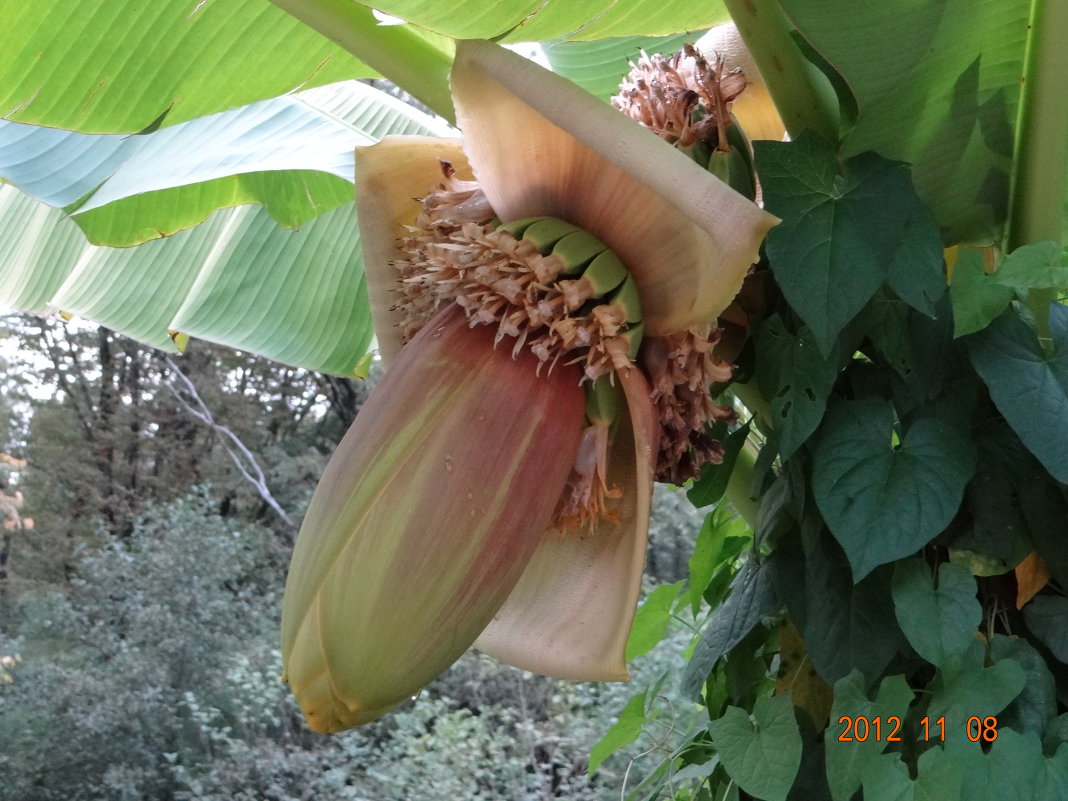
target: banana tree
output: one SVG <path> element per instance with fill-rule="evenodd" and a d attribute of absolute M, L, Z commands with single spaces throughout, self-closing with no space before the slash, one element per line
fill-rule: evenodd
<path fill-rule="evenodd" d="M 2 236 L 27 255 L 0 265 L 4 301 L 25 308 L 59 307 L 119 325 L 118 293 L 139 285 L 144 312 L 124 329 L 165 346 L 168 331 L 228 341 L 301 365 L 351 374 L 367 350 L 372 314 L 391 377 L 339 450 L 311 507 L 287 589 L 284 641 L 289 677 L 314 726 L 334 731 L 395 707 L 473 642 L 519 665 L 575 678 L 622 679 L 652 475 L 686 484 L 696 505 L 717 503 L 724 490 L 753 527 L 742 554 L 708 524 L 698 538 L 690 585 L 645 615 L 705 617 L 682 686 L 710 717 L 649 768 L 634 797 L 739 798 L 1063 798 L 1067 793 L 1068 549 L 1068 398 L 1065 234 L 1068 96 L 1057 83 L 1068 70 L 1068 5 L 1061 0 L 930 0 L 862 7 L 837 0 L 729 0 L 700 6 L 639 0 L 610 4 L 393 1 L 371 8 L 345 0 L 140 5 L 54 2 L 4 9 L 20 45 L 3 53 L 5 120 L 131 138 L 87 143 L 98 156 L 78 175 L 59 157 L 50 162 L 52 212 L 10 193 Z M 461 130 L 465 143 L 422 139 L 360 151 L 356 181 L 363 253 L 307 259 L 308 248 L 258 264 L 264 240 L 253 237 L 238 259 L 217 257 L 238 224 L 217 213 L 198 228 L 132 250 L 149 254 L 202 235 L 206 255 L 118 259 L 80 243 L 71 219 L 99 245 L 124 244 L 195 224 L 221 206 L 260 201 L 276 221 L 304 226 L 273 241 L 308 236 L 329 217 L 337 248 L 355 251 L 357 226 L 323 163 L 291 158 L 285 181 L 253 158 L 230 180 L 226 160 L 194 191 L 165 176 L 159 137 L 233 106 L 330 80 L 381 74 Z M 732 18 L 753 60 L 724 40 L 697 53 L 639 59 L 648 37 L 699 31 Z M 470 38 L 546 42 L 557 77 L 546 75 Z M 597 757 L 638 734 L 654 703 L 643 687 Z M 502 240 L 529 265 L 518 296 L 496 270 Z M 561 318 L 543 313 L 582 281 L 586 294 Z M 606 278 L 591 265 L 604 252 L 624 266 L 618 283 Z M 624 101 L 644 83 L 660 92 L 636 111 Z M 688 430 L 664 425 L 680 408 L 701 410 Z M 700 365 L 680 382 L 660 383 L 675 362 Z M 716 72 L 716 82 L 691 83 L 690 59 Z M 728 99 L 732 67 L 743 64 L 745 89 Z M 622 90 L 597 75 L 623 76 L 630 56 L 635 68 Z M 722 182 L 758 191 L 764 211 Z M 18 139 L 23 164 L 39 129 Z M 271 311 L 259 313 L 248 297 L 271 297 Z M 558 76 L 570 76 L 600 97 L 598 102 Z M 422 118 L 423 133 L 455 135 Z M 759 121 L 782 120 L 785 139 Z"/>

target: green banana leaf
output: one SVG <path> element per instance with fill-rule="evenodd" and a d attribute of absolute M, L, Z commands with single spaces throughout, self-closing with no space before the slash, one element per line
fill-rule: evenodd
<path fill-rule="evenodd" d="M 1007 211 L 1014 140 L 1031 0 L 941 0 L 917 3 L 910 0 L 890 0 L 878 3 L 856 3 L 839 0 L 782 0 L 781 5 L 802 36 L 843 78 L 856 106 L 856 121 L 843 133 L 844 156 L 870 151 L 912 164 L 917 191 L 935 213 L 947 241 L 986 243 L 1000 239 Z"/>
<path fill-rule="evenodd" d="M 435 0 L 377 0 L 362 4 L 425 29 L 457 39 L 470 38 L 502 39 L 509 42 L 540 41 L 561 38 L 589 40 L 636 35 L 659 36 L 711 27 L 728 19 L 723 3 L 716 0 L 698 3 L 687 0 L 631 0 L 625 3 L 614 0 L 514 0 L 506 3 L 495 0 L 456 0 L 446 3 Z M 295 8 L 330 7 L 336 0 L 285 0 L 281 4 L 293 13 Z"/>
<path fill-rule="evenodd" d="M 392 133 L 448 135 L 449 127 L 376 89 L 353 82 L 345 82 L 207 117 L 140 137 L 88 135 L 12 123 L 0 123 L 0 174 L 58 206 L 79 197 L 73 216 L 32 199 L 14 186 L 0 186 L 0 306 L 42 313 L 57 311 L 90 319 L 160 348 L 174 350 L 171 333 L 205 339 L 254 352 L 287 364 L 343 375 L 354 375 L 373 338 L 353 199 L 353 148 Z M 91 231 L 103 231 L 102 240 L 127 244 L 129 231 L 180 232 L 130 248 L 101 247 L 88 243 L 79 227 L 95 214 Z M 296 231 L 279 228 L 280 209 L 286 220 Z M 86 186 L 97 187 L 81 198 Z"/>
<path fill-rule="evenodd" d="M 348 79 L 375 76 L 370 68 L 265 0 L 152 0 L 0 0 L 0 17 L 4 25 L 4 46 L 0 50 L 0 114 L 4 119 L 94 133 L 133 133 L 161 125 L 171 125 L 293 91 Z"/>
<path fill-rule="evenodd" d="M 293 228 L 326 211 L 352 201 L 355 146 L 372 143 L 388 133 L 448 135 L 449 126 L 378 90 L 352 80 L 269 100 L 194 120 L 143 136 L 93 135 L 0 121 L 0 177 L 43 202 L 73 210 L 73 218 L 94 244 L 125 246 L 168 235 L 201 222 L 216 209 L 248 203 L 261 203 L 280 225 Z"/>
<path fill-rule="evenodd" d="M 684 44 L 696 42 L 704 31 L 680 33 L 662 37 L 632 36 L 613 38 L 590 42 L 582 41 L 557 42 L 545 48 L 545 56 L 553 71 L 566 77 L 589 92 L 606 101 L 618 92 L 621 79 L 629 70 L 629 61 L 636 60 L 643 49 L 650 53 L 670 54 L 680 49 Z"/>
<path fill-rule="evenodd" d="M 192 336 L 252 351 L 284 363 L 342 375 L 353 375 L 373 336 L 354 209 L 352 202 L 311 220 L 298 231 L 281 230 L 263 208 L 249 205 L 217 211 L 201 226 L 133 248 L 107 248 L 88 244 L 75 224 L 60 211 L 41 204 L 10 186 L 0 188 L 0 305 L 40 313 L 58 311 L 89 319 L 163 350 L 177 350 L 170 333 Z"/>

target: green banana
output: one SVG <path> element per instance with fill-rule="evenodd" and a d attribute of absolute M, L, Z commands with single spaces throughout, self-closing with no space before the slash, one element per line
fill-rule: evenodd
<path fill-rule="evenodd" d="M 545 217 L 531 223 L 522 233 L 522 239 L 532 242 L 544 256 L 551 252 L 554 245 L 569 234 L 581 231 L 578 227 L 557 218 Z"/>
<path fill-rule="evenodd" d="M 578 230 L 566 235 L 555 244 L 552 249 L 552 254 L 561 258 L 565 265 L 562 275 L 573 276 L 582 273 L 593 260 L 607 251 L 607 246 L 597 238 L 583 230 Z"/>

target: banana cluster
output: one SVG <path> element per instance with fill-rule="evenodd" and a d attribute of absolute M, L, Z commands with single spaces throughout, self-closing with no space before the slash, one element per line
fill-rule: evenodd
<path fill-rule="evenodd" d="M 639 292 L 636 283 L 624 264 L 603 242 L 585 230 L 555 217 L 531 217 L 497 225 L 496 231 L 509 233 L 517 239 L 531 243 L 544 256 L 551 257 L 561 262 L 557 282 L 571 281 L 575 296 L 583 298 L 583 305 L 575 309 L 577 316 L 588 315 L 598 306 L 605 305 L 614 310 L 618 310 L 623 321 L 618 334 L 627 342 L 629 359 L 636 359 L 644 330 Z"/>

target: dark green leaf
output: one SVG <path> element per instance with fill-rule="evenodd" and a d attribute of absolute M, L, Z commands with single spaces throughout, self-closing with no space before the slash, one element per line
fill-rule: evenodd
<path fill-rule="evenodd" d="M 958 375 L 975 376 L 963 350 L 953 340 L 953 317 L 950 297 L 948 292 L 937 305 L 934 319 L 918 313 L 909 314 L 909 341 L 921 345 L 911 348 L 911 371 L 905 380 L 917 401 L 925 403 L 931 401 L 943 391 L 948 383 Z"/>
<path fill-rule="evenodd" d="M 1056 303 L 1050 305 L 1049 324 L 1052 347 L 1051 353 L 1044 350 L 1030 325 L 1012 308 L 967 341 L 973 365 L 989 389 L 993 401 L 1026 446 L 1058 481 L 1068 484 L 1068 308 Z"/>
<path fill-rule="evenodd" d="M 956 553 L 957 549 L 970 552 L 969 562 L 987 562 L 985 572 L 971 571 L 976 575 L 998 575 L 1013 568 L 1034 549 L 1017 495 L 1020 483 L 1038 480 L 1043 472 L 1010 428 L 999 420 L 995 422 L 985 422 L 976 430 L 979 457 L 977 471 L 966 491 L 966 504 L 971 512 L 971 523 L 951 543 L 950 557 L 955 561 L 966 561 Z"/>
<path fill-rule="evenodd" d="M 1062 492 L 1036 462 L 1036 469 L 1022 474 L 1030 480 L 1019 485 L 1018 490 L 1022 512 L 1037 550 L 1046 562 L 1055 578 L 1064 586 L 1068 586 L 1068 538 L 1065 534 L 1064 522 L 1068 517 L 1068 505 Z"/>
<path fill-rule="evenodd" d="M 779 438 L 780 457 L 784 460 L 788 459 L 819 425 L 825 411 L 827 398 L 830 393 L 837 375 L 837 357 L 824 358 L 817 347 L 814 337 L 806 326 L 795 335 L 788 331 L 782 318 L 776 313 L 762 324 L 757 334 L 757 376 L 764 395 L 770 399 L 774 426 Z"/>
<path fill-rule="evenodd" d="M 960 797 L 960 789 L 963 778 L 963 766 L 939 747 L 935 747 L 921 754 L 918 760 L 917 776 L 915 780 L 910 779 L 908 768 L 897 753 L 879 755 L 872 763 L 863 778 L 863 801 L 956 801 Z"/>
<path fill-rule="evenodd" d="M 980 801 L 1032 801 L 1035 797 L 1036 781 L 1043 771 L 1045 761 L 1037 735 L 1033 733 L 1023 735 L 1009 729 L 1002 729 L 999 724 L 997 737 L 985 754 L 978 744 L 965 743 L 953 749 L 954 756 L 965 767 L 961 798 Z M 977 732 L 973 725 L 973 735 Z"/>
<path fill-rule="evenodd" d="M 855 580 L 860 580 L 876 566 L 911 554 L 931 540 L 950 522 L 959 507 L 965 486 L 974 469 L 975 458 L 973 445 L 953 426 L 931 417 L 913 422 L 899 446 L 893 446 L 894 424 L 891 409 L 885 402 L 875 399 L 840 402 L 827 413 L 813 460 L 813 495 L 828 525 L 848 556 Z"/>
<path fill-rule="evenodd" d="M 896 617 L 907 639 L 919 655 L 936 666 L 942 667 L 959 662 L 970 648 L 982 616 L 982 610 L 976 595 L 977 589 L 974 577 L 964 568 L 948 563 L 939 566 L 937 586 L 933 585 L 930 567 L 921 559 L 909 559 L 897 563 L 894 570 L 892 589 Z"/>
<path fill-rule="evenodd" d="M 719 464 L 705 464 L 701 469 L 700 476 L 687 492 L 687 497 L 695 507 L 700 508 L 716 503 L 723 497 L 739 454 L 749 434 L 751 424 L 747 423 L 729 434 L 725 423 L 718 423 L 713 428 L 712 436 L 719 438 L 724 447 L 723 461 Z"/>
<path fill-rule="evenodd" d="M 721 760 L 731 778 L 746 792 L 766 801 L 785 801 L 801 762 L 802 742 L 789 693 L 772 697 L 761 697 L 756 700 L 752 718 L 742 708 L 730 706 L 721 718 L 711 723 L 709 729 Z"/>
<path fill-rule="evenodd" d="M 903 643 L 892 609 L 890 590 L 890 566 L 878 568 L 854 585 L 848 563 L 838 544 L 824 531 L 805 556 L 805 616 L 801 629 L 807 645 L 808 655 L 820 676 L 827 682 L 834 682 L 856 668 L 872 679 L 880 674 Z"/>
<path fill-rule="evenodd" d="M 1060 596 L 1040 595 L 1032 599 L 1023 609 L 1024 620 L 1031 631 L 1050 651 L 1060 662 L 1068 664 L 1068 598 Z"/>
<path fill-rule="evenodd" d="M 754 533 L 754 548 L 759 549 L 774 545 L 794 530 L 800 517 L 804 500 L 804 478 L 799 465 L 791 468 L 792 463 L 788 462 L 784 471 L 775 477 L 773 481 L 761 497 Z M 765 448 L 762 453 L 769 449 Z"/>
<path fill-rule="evenodd" d="M 722 665 L 722 670 L 727 683 L 728 702 L 750 709 L 760 697 L 767 694 L 773 685 L 768 675 L 768 650 L 772 650 L 769 646 L 768 629 L 762 624 L 758 624 L 728 652 Z M 710 719 L 716 718 L 710 712 Z"/>
<path fill-rule="evenodd" d="M 751 556 L 732 582 L 731 592 L 726 601 L 712 612 L 711 618 L 695 649 L 682 680 L 682 692 L 689 697 L 698 698 L 706 678 L 718 660 L 738 643 L 767 615 L 775 610 L 776 600 L 769 572 Z"/>
<path fill-rule="evenodd" d="M 946 292 L 945 264 L 942 254 L 943 246 L 938 226 L 929 210 L 917 201 L 901 232 L 901 241 L 889 268 L 887 282 L 890 288 L 911 307 L 929 317 L 934 317 L 937 304 Z"/>
<path fill-rule="evenodd" d="M 823 721 L 818 724 L 813 722 L 809 714 L 795 704 L 795 716 L 798 722 L 802 740 L 802 756 L 800 768 L 789 793 L 787 801 L 833 801 L 827 780 L 826 759 L 826 750 L 823 737 Z"/>
<path fill-rule="evenodd" d="M 756 142 L 755 151 L 767 209 L 784 220 L 767 237 L 767 251 L 774 274 L 787 299 L 813 331 L 817 342 L 827 352 L 836 335 L 863 306 L 884 280 L 886 270 L 865 241 L 865 232 L 845 196 L 847 191 L 846 177 L 837 174 L 836 154 L 828 143 L 812 135 L 803 135 L 792 143 Z"/>
<path fill-rule="evenodd" d="M 904 677 L 897 675 L 884 678 L 874 701 L 869 699 L 866 681 L 860 671 L 855 670 L 834 684 L 834 700 L 829 725 L 825 733 L 827 779 L 834 801 L 849 801 L 861 785 L 863 778 L 890 742 L 888 738 L 894 734 L 895 723 L 887 720 L 894 717 L 901 726 L 895 735 L 904 739 L 904 723 L 906 714 L 914 696 Z M 846 733 L 846 723 L 839 720 L 845 715 L 854 721 L 861 716 L 871 727 L 876 717 L 881 719 L 880 737 L 870 730 L 866 740 L 858 741 L 854 731 L 848 732 L 853 741 L 843 741 L 838 738 Z"/>
<path fill-rule="evenodd" d="M 1041 736 L 1057 713 L 1056 686 L 1053 676 L 1040 653 L 1024 639 L 996 634 L 991 639 L 989 653 L 991 660 L 996 663 L 1005 660 L 1013 660 L 1022 667 L 1026 675 L 1026 683 L 1022 692 L 999 716 L 999 725 L 1010 727 L 1021 733 L 1032 732 Z"/>
<path fill-rule="evenodd" d="M 942 280 L 941 239 L 911 187 L 907 166 L 866 153 L 840 162 L 830 143 L 806 131 L 791 143 L 756 142 L 756 156 L 767 209 L 784 220 L 767 235 L 767 251 L 773 272 L 788 301 L 810 327 L 820 348 L 827 354 L 836 335 L 855 316 L 883 282 L 888 280 L 902 298 L 930 315 L 942 290 L 935 283 Z"/>
<path fill-rule="evenodd" d="M 981 719 L 988 716 L 996 716 L 1020 694 L 1026 682 L 1026 676 L 1020 664 L 1012 660 L 1005 660 L 988 667 L 984 666 L 984 647 L 976 640 L 970 644 L 968 654 L 959 665 L 942 669 L 927 688 L 931 693 L 931 701 L 927 713 L 932 721 L 944 715 L 947 743 L 952 737 L 957 741 L 964 738 L 968 718 L 977 716 Z"/>
<path fill-rule="evenodd" d="M 887 292 L 881 290 L 873 298 L 860 319 L 864 322 L 867 335 L 878 350 L 883 360 L 897 373 L 904 378 L 908 378 L 912 371 L 912 342 L 910 336 L 910 310 L 904 303 Z"/>

